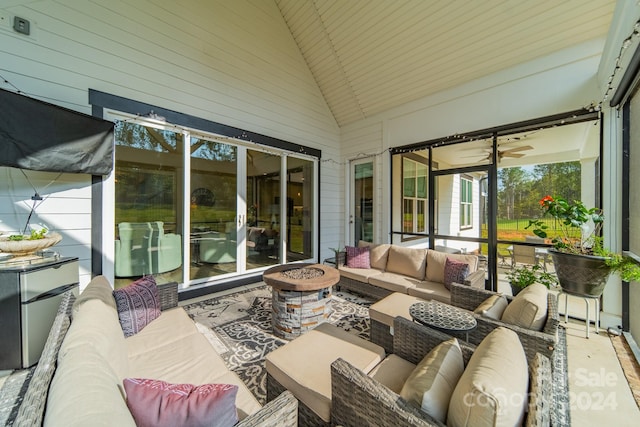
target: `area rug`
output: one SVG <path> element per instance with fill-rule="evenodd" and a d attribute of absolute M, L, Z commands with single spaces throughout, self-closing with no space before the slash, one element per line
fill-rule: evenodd
<path fill-rule="evenodd" d="M 271 288 L 265 285 L 249 290 L 186 305 L 184 309 L 195 322 L 199 329 L 209 340 L 216 350 L 223 358 L 231 370 L 238 374 L 243 381 L 261 404 L 266 403 L 266 380 L 265 355 L 288 342 L 273 335 L 271 325 Z M 347 292 L 334 292 L 331 304 L 332 313 L 329 317 L 328 322 L 365 339 L 369 340 L 369 325 L 368 308 L 373 301 Z"/>

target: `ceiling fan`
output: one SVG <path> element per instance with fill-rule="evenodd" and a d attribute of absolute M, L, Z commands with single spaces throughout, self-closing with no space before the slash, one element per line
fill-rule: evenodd
<path fill-rule="evenodd" d="M 498 149 L 497 153 L 498 157 L 498 162 L 502 160 L 503 157 L 518 158 L 525 156 L 521 151 L 526 151 L 531 150 L 534 148 L 528 145 L 526 146 L 516 147 L 508 149 L 502 150 Z M 492 154 L 493 154 L 490 148 L 483 160 L 493 161 Z M 466 156 L 469 157 L 478 157 L 477 156 Z"/>

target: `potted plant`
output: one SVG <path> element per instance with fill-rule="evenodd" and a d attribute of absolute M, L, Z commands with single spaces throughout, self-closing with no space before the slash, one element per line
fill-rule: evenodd
<path fill-rule="evenodd" d="M 345 264 L 346 262 L 346 255 L 345 248 L 340 246 L 337 248 L 328 248 L 334 252 L 335 266 L 339 267 Z"/>
<path fill-rule="evenodd" d="M 603 247 L 601 233 L 604 217 L 600 209 L 594 208 L 588 208 L 580 201 L 575 200 L 570 202 L 561 197 L 552 197 L 548 195 L 539 200 L 544 216 L 549 216 L 555 218 L 558 225 L 558 234 L 551 237 L 552 248 L 549 249 L 558 277 L 559 282 L 565 292 L 578 295 L 595 296 L 601 295 L 610 273 L 617 273 L 624 281 L 640 281 L 640 266 L 630 259 Z M 549 238 L 548 230 L 549 226 L 540 219 L 529 221 L 527 228 L 533 227 L 534 234 L 545 239 Z"/>
<path fill-rule="evenodd" d="M 513 268 L 507 273 L 507 277 L 511 286 L 513 296 L 517 295 L 522 289 L 535 283 L 540 283 L 549 288 L 557 286 L 558 282 L 556 276 L 545 271 L 541 266 L 536 264 L 531 266 L 527 265 L 518 266 Z"/>

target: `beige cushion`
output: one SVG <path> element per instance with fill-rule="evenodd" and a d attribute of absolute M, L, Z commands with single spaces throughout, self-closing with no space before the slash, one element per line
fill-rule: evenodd
<path fill-rule="evenodd" d="M 340 275 L 347 278 L 365 283 L 367 283 L 369 278 L 382 273 L 383 271 L 371 268 L 369 269 L 354 268 L 348 267 L 345 265 L 339 266 Z"/>
<path fill-rule="evenodd" d="M 157 379 L 173 383 L 187 383 L 198 385 L 214 382 L 215 378 L 223 374 L 228 370 L 223 360 L 215 351 L 207 339 L 201 333 L 187 336 L 163 346 L 157 346 L 146 352 L 129 356 L 130 377 Z"/>
<path fill-rule="evenodd" d="M 90 346 L 97 351 L 120 379 L 127 376 L 129 367 L 127 355 L 127 347 L 122 329 L 120 325 L 116 310 L 99 299 L 89 299 L 78 307 L 58 353 L 59 360 L 66 358 L 68 353 L 75 349 L 83 350 Z"/>
<path fill-rule="evenodd" d="M 112 293 L 113 289 L 108 279 L 104 276 L 95 276 L 89 283 L 77 298 L 73 306 L 73 314 L 75 314 L 80 306 L 89 300 L 98 299 L 106 304 L 116 310 L 116 304 Z"/>
<path fill-rule="evenodd" d="M 450 254 L 429 249 L 427 252 L 426 280 L 440 283 L 444 283 L 444 273 L 445 263 L 447 258 L 458 261 L 467 263 L 469 266 L 469 275 L 477 270 L 478 262 L 478 258 L 476 255 L 466 254 Z"/>
<path fill-rule="evenodd" d="M 326 422 L 330 422 L 331 394 L 331 370 L 330 366 L 337 358 L 342 358 L 365 373 L 369 373 L 374 367 L 384 359 L 385 353 L 383 348 L 333 325 L 324 323 L 314 329 L 266 355 L 266 369 L 271 376 Z"/>
<path fill-rule="evenodd" d="M 541 331 L 546 323 L 547 311 L 547 303 L 548 289 L 542 284 L 536 283 L 523 289 L 506 308 L 501 319 L 503 322 L 523 327 L 532 330 Z"/>
<path fill-rule="evenodd" d="M 399 394 L 407 379 L 414 370 L 416 366 L 410 362 L 405 360 L 394 354 L 390 354 L 368 374 L 368 375 L 394 392 Z"/>
<path fill-rule="evenodd" d="M 446 289 L 443 283 L 430 281 L 422 281 L 415 286 L 415 287 L 408 289 L 408 294 L 425 300 L 436 300 L 450 305 L 451 296 L 450 291 Z"/>
<path fill-rule="evenodd" d="M 135 356 L 144 353 L 163 347 L 182 339 L 182 338 L 199 333 L 194 322 L 180 306 L 175 308 L 163 311 L 159 317 L 150 323 L 142 330 L 136 334 L 126 338 L 129 357 Z"/>
<path fill-rule="evenodd" d="M 426 256 L 426 250 L 422 249 L 408 248 L 396 245 L 392 245 L 389 249 L 386 271 L 405 275 L 419 280 L 423 280 L 425 276 Z"/>
<path fill-rule="evenodd" d="M 400 393 L 402 397 L 436 419 L 444 423 L 446 419 L 451 396 L 464 370 L 464 360 L 457 339 L 453 338 L 438 345 L 421 360 L 407 379 Z"/>
<path fill-rule="evenodd" d="M 516 333 L 504 327 L 499 327 L 490 332 L 478 346 L 471 358 L 451 397 L 446 424 L 453 427 L 467 426 L 472 427 L 501 427 L 521 425 L 525 414 L 529 377 L 526 356 Z"/>
<path fill-rule="evenodd" d="M 497 294 L 489 297 L 478 306 L 473 312 L 484 317 L 496 320 L 500 320 L 504 312 L 507 307 L 508 303 L 507 299 L 501 294 Z"/>
<path fill-rule="evenodd" d="M 368 282 L 369 284 L 383 288 L 393 292 L 407 293 L 409 289 L 414 287 L 422 281 L 409 276 L 388 272 L 384 272 L 370 277 L 369 276 Z"/>
<path fill-rule="evenodd" d="M 394 319 L 399 316 L 411 320 L 409 309 L 411 305 L 417 302 L 425 301 L 419 298 L 402 293 L 395 292 L 371 305 L 369 309 L 369 315 L 371 319 L 392 327 Z"/>
<path fill-rule="evenodd" d="M 121 386 L 121 379 L 113 372 L 104 358 L 94 349 L 90 345 L 83 348 L 78 347 L 70 350 L 63 360 L 60 360 L 52 381 L 48 395 L 43 425 L 55 427 L 118 426 L 130 426 L 135 427 L 135 422 L 130 413 L 126 404 Z"/>
<path fill-rule="evenodd" d="M 368 246 L 370 249 L 370 263 L 371 267 L 377 269 L 381 270 L 385 270 L 387 265 L 389 248 L 392 246 L 389 244 L 374 244 L 367 242 L 363 241 L 359 241 L 358 245 L 359 247 Z"/>

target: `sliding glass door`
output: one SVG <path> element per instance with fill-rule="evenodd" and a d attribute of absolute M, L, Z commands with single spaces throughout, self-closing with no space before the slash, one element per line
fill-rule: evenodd
<path fill-rule="evenodd" d="M 116 130 L 115 205 L 115 246 L 114 267 L 117 286 L 123 286 L 144 275 L 154 275 L 159 283 L 173 281 L 190 285 L 231 278 L 238 275 L 262 270 L 276 264 L 294 261 L 313 260 L 316 256 L 317 161 L 270 149 L 249 148 L 242 141 L 183 130 L 166 129 L 160 124 L 132 120 L 117 122 Z"/>

